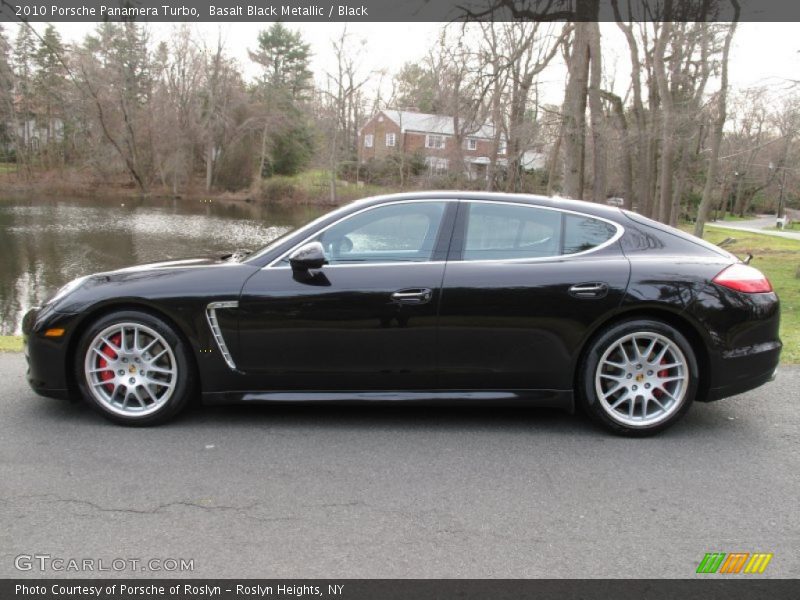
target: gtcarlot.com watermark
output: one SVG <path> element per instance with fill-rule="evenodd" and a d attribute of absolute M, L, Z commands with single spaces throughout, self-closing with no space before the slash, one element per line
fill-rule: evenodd
<path fill-rule="evenodd" d="M 161 572 L 166 573 L 194 571 L 194 559 L 178 558 L 89 558 L 61 557 L 38 553 L 36 554 L 21 554 L 16 556 L 14 560 L 14 567 L 20 571 L 51 572 L 59 573 L 64 572 Z"/>

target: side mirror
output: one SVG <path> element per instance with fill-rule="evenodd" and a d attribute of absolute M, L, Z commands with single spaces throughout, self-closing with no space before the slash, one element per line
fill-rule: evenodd
<path fill-rule="evenodd" d="M 292 269 L 296 271 L 307 271 L 310 269 L 318 269 L 328 263 L 324 253 L 324 248 L 320 242 L 316 241 L 305 244 L 299 248 L 290 255 L 289 260 Z"/>

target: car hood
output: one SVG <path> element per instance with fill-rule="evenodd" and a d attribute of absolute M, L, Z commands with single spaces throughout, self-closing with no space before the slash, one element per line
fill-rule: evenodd
<path fill-rule="evenodd" d="M 104 276 L 162 269 L 187 268 L 231 264 L 231 261 L 226 259 L 229 255 L 225 259 L 217 257 L 203 257 L 166 261 L 141 264 L 96 274 L 96 276 Z"/>
<path fill-rule="evenodd" d="M 244 280 L 255 267 L 232 259 L 229 255 L 222 257 L 204 257 L 155 262 L 95 273 L 70 282 L 45 303 L 57 312 L 72 313 L 82 311 L 87 305 L 115 298 L 152 298 L 179 293 L 183 290 L 190 295 L 214 293 L 217 286 L 222 287 L 225 294 L 232 287 L 238 292 Z M 208 269 L 230 271 L 230 277 L 209 276 Z M 239 270 L 243 273 L 233 273 Z"/>

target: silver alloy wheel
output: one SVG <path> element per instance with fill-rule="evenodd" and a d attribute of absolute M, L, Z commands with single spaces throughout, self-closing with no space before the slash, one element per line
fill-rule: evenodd
<path fill-rule="evenodd" d="M 595 376 L 595 389 L 601 406 L 612 419 L 629 427 L 650 427 L 665 420 L 676 412 L 683 404 L 689 385 L 690 372 L 686 357 L 675 342 L 664 336 L 650 331 L 642 331 L 623 336 L 611 345 L 600 358 Z"/>
<path fill-rule="evenodd" d="M 98 333 L 89 344 L 84 363 L 84 371 L 89 390 L 96 400 L 107 409 L 119 415 L 131 417 L 143 416 L 156 412 L 172 397 L 178 378 L 177 362 L 172 349 L 163 336 L 148 326 L 138 323 L 127 322 L 112 325 Z"/>

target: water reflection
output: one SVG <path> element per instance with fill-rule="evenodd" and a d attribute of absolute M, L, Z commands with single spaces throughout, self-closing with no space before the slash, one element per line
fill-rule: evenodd
<path fill-rule="evenodd" d="M 244 203 L 220 201 L 208 202 L 181 200 L 127 200 L 123 202 L 39 197 L 19 199 L 0 199 L 0 335 L 19 334 L 22 315 L 30 308 L 38 304 L 56 289 L 71 279 L 88 273 L 148 262 L 218 254 L 242 248 L 256 249 L 282 234 L 314 218 L 323 211 L 315 207 L 269 208 Z"/>

